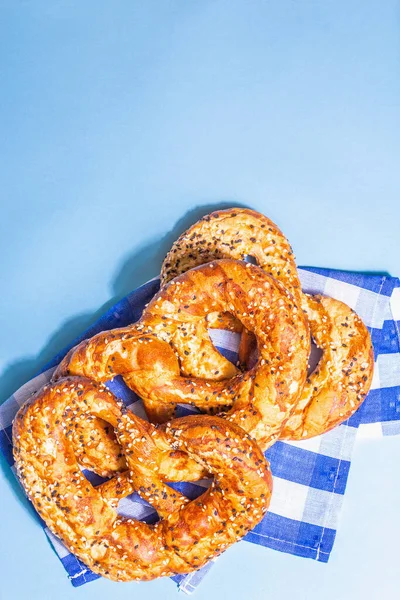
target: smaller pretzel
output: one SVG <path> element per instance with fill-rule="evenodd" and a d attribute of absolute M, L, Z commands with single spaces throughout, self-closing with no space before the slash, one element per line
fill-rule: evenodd
<path fill-rule="evenodd" d="M 250 255 L 268 273 L 281 282 L 291 293 L 298 303 L 300 299 L 301 288 L 293 251 L 288 241 L 276 224 L 262 214 L 250 209 L 240 208 L 233 208 L 214 212 L 203 217 L 180 236 L 174 243 L 163 263 L 161 271 L 161 286 L 165 285 L 170 280 L 192 268 L 217 259 L 230 258 L 238 260 L 245 260 Z"/>
<path fill-rule="evenodd" d="M 125 410 L 105 387 L 83 378 L 66 378 L 43 388 L 19 410 L 13 425 L 14 455 L 18 474 L 30 500 L 53 533 L 94 572 L 117 581 L 146 580 L 188 572 L 199 568 L 242 537 L 261 520 L 268 507 L 271 493 L 272 479 L 268 465 L 260 449 L 242 429 L 217 417 L 194 416 L 177 419 L 162 428 L 171 450 L 184 451 L 215 476 L 211 486 L 202 496 L 191 502 L 161 481 L 158 472 L 158 449 L 152 438 L 157 435 L 157 428 Z M 127 478 L 116 477 L 95 489 L 80 470 L 71 440 L 73 429 L 90 415 L 107 422 L 112 427 L 123 450 L 129 470 Z M 134 489 L 158 511 L 161 520 L 152 525 L 119 516 L 116 510 L 118 500 L 130 493 Z"/>
<path fill-rule="evenodd" d="M 312 336 L 316 345 L 322 352 L 318 365 L 309 375 L 292 413 L 280 435 L 280 439 L 295 440 L 311 438 L 326 432 L 348 419 L 361 405 L 370 387 L 373 375 L 374 358 L 371 338 L 366 327 L 358 316 L 349 306 L 335 299 L 324 296 L 303 294 L 302 308 L 308 317 Z M 241 342 L 244 364 L 250 367 L 257 358 L 257 344 L 254 336 L 244 332 Z"/>
<path fill-rule="evenodd" d="M 316 344 L 323 352 L 316 369 L 308 377 L 296 407 L 281 434 L 281 439 L 293 440 L 310 438 L 328 431 L 349 418 L 361 405 L 371 385 L 373 373 L 374 357 L 371 338 L 366 327 L 358 315 L 345 304 L 335 299 L 324 296 L 315 296 L 303 295 L 303 308 L 309 318 L 313 338 Z"/>

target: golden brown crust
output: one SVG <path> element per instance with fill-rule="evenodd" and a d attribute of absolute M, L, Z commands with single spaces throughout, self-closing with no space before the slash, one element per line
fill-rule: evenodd
<path fill-rule="evenodd" d="M 323 352 L 318 368 L 308 379 L 291 418 L 284 428 L 282 435 L 284 439 L 302 439 L 321 434 L 349 418 L 361 404 L 370 387 L 373 371 L 373 360 L 371 339 L 368 331 L 351 309 L 342 303 L 330 298 L 306 296 L 302 295 L 294 257 L 288 242 L 278 227 L 263 215 L 252 210 L 235 208 L 212 213 L 196 223 L 179 237 L 167 255 L 162 267 L 161 278 L 162 284 L 176 273 L 221 256 L 233 258 L 248 255 L 255 257 L 259 266 L 283 283 L 292 293 L 307 315 L 312 336 Z M 214 315 L 211 327 L 220 320 L 224 328 L 243 332 L 239 351 L 239 362 L 251 367 L 257 358 L 257 342 L 251 331 L 244 329 L 230 314 Z M 360 361 L 367 367 L 361 372 L 358 368 Z M 347 328 L 340 325 L 340 319 L 347 321 Z M 205 376 L 212 379 L 212 373 L 206 371 Z M 352 353 L 357 359 L 352 360 Z M 338 346 L 334 351 L 332 345 Z"/>
<path fill-rule="evenodd" d="M 372 381 L 374 361 L 373 350 L 369 332 L 359 317 L 345 304 L 335 299 L 324 296 L 303 295 L 303 307 L 309 319 L 311 334 L 316 344 L 323 352 L 316 369 L 308 378 L 298 402 L 281 435 L 281 439 L 304 439 L 320 435 L 346 420 L 359 408 L 369 389 Z"/>
<path fill-rule="evenodd" d="M 259 265 L 268 273 L 282 282 L 298 301 L 301 293 L 301 286 L 298 278 L 294 255 L 291 246 L 286 238 L 275 223 L 262 214 L 250 209 L 238 208 L 233 208 L 214 212 L 202 218 L 182 234 L 174 244 L 164 260 L 161 271 L 161 284 L 165 285 L 168 281 L 192 268 L 216 259 L 231 258 L 244 261 L 248 256 L 254 257 Z"/>
<path fill-rule="evenodd" d="M 308 377 L 294 409 L 281 434 L 279 439 L 296 440 L 305 439 L 323 434 L 349 418 L 361 405 L 370 387 L 373 375 L 374 359 L 371 338 L 367 329 L 358 316 L 344 303 L 335 299 L 320 295 L 302 294 L 302 306 L 308 318 L 312 338 L 322 354 L 316 368 Z M 242 335 L 239 356 L 247 366 L 251 366 L 257 353 L 257 346 L 255 338 L 245 330 Z"/>
<path fill-rule="evenodd" d="M 162 286 L 135 325 L 98 334 L 70 351 L 56 370 L 52 383 L 38 392 L 18 413 L 13 426 L 14 454 L 18 473 L 31 501 L 50 529 L 93 571 L 118 581 L 143 580 L 197 570 L 240 538 L 263 518 L 269 504 L 272 482 L 269 468 L 262 452 L 277 439 L 299 440 L 324 433 L 353 415 L 369 390 L 373 372 L 373 352 L 369 333 L 357 315 L 346 305 L 329 297 L 303 295 L 290 245 L 280 230 L 266 217 L 248 209 L 232 209 L 207 215 L 178 239 L 162 265 Z M 128 385 L 142 397 L 150 419 L 163 425 L 154 425 L 128 412 L 102 383 L 120 374 Z M 118 501 L 135 490 L 158 511 L 161 520 L 153 526 L 117 515 Z M 217 327 L 242 333 L 238 365 L 233 365 L 214 348 L 207 330 Z M 168 486 L 167 481 L 194 481 L 211 473 L 215 478 L 209 490 L 192 502 Z M 206 413 L 219 413 L 223 418 L 201 415 L 171 420 L 177 403 L 190 403 Z M 316 369 L 306 380 L 311 333 L 323 354 Z M 80 465 L 110 479 L 95 489 L 82 474 Z M 241 261 L 250 255 L 257 260 L 259 267 Z"/>
<path fill-rule="evenodd" d="M 19 410 L 13 425 L 14 454 L 18 475 L 32 503 L 53 533 L 94 572 L 117 581 L 143 580 L 195 570 L 222 552 L 261 520 L 269 505 L 272 482 L 268 464 L 258 446 L 238 427 L 216 417 L 194 416 L 176 420 L 162 427 L 164 442 L 169 444 L 171 450 L 182 450 L 213 474 L 214 480 L 210 488 L 199 498 L 192 502 L 162 482 L 157 472 L 159 450 L 154 442 L 159 428 L 140 419 L 122 407 L 105 387 L 83 378 L 66 378 L 43 388 Z M 80 470 L 71 441 L 71 433 L 76 424 L 86 419 L 89 414 L 110 424 L 124 453 L 130 474 L 127 478 L 118 477 L 96 488 L 91 485 Z M 162 519 L 153 525 L 122 517 L 115 511 L 118 500 L 135 489 L 157 509 Z"/>
<path fill-rule="evenodd" d="M 282 285 L 257 266 L 234 260 L 220 260 L 191 270 L 178 277 L 162 288 L 146 308 L 139 323 L 129 328 L 104 332 L 82 343 L 64 359 L 55 373 L 55 377 L 69 374 L 86 376 L 103 382 L 120 373 L 129 386 L 142 397 L 150 421 L 162 422 L 172 417 L 177 403 L 191 403 L 207 413 L 231 408 L 224 416 L 230 421 L 239 424 L 265 448 L 278 436 L 282 426 L 290 415 L 305 381 L 310 343 L 303 312 L 295 304 L 292 296 Z M 216 312 L 229 312 L 257 337 L 259 352 L 257 363 L 249 371 L 242 373 L 236 369 L 233 378 L 220 380 L 218 368 L 214 372 L 210 368 L 222 357 L 212 344 L 204 324 L 206 314 Z M 181 376 L 181 366 L 176 353 L 178 348 L 192 357 L 192 364 L 199 364 L 217 380 L 211 380 Z M 201 327 L 204 334 L 200 339 L 197 334 Z M 179 333 L 179 347 L 174 344 Z"/>

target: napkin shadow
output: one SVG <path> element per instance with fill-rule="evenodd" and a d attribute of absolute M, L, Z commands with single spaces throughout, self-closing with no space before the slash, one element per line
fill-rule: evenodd
<path fill-rule="evenodd" d="M 224 201 L 196 206 L 179 219 L 168 233 L 160 239 L 151 241 L 137 248 L 125 259 L 117 270 L 111 285 L 112 297 L 96 311 L 77 315 L 67 319 L 51 337 L 39 353 L 35 356 L 24 357 L 7 365 L 0 375 L 0 405 L 20 387 L 36 375 L 52 359 L 88 328 L 103 314 L 118 301 L 140 285 L 159 274 L 163 258 L 179 235 L 203 216 L 215 210 L 233 207 L 246 206 L 232 201 Z"/>
<path fill-rule="evenodd" d="M 0 405 L 6 400 L 20 387 L 39 373 L 44 366 L 103 314 L 107 310 L 115 303 L 115 299 L 113 298 L 99 308 L 96 312 L 79 315 L 65 321 L 49 340 L 44 347 L 36 357 L 30 357 L 22 358 L 7 365 L 0 377 Z M 7 481 L 16 497 L 37 519 L 37 514 L 30 503 L 27 499 L 19 483 L 10 468 L 3 454 L 0 451 L 0 468 L 4 477 Z"/>
<path fill-rule="evenodd" d="M 39 373 L 44 366 L 92 324 L 118 300 L 114 297 L 101 306 L 97 311 L 86 313 L 67 319 L 51 337 L 42 349 L 36 356 L 30 357 L 24 357 L 8 364 L 0 376 L 0 405 L 7 399 L 20 387 Z"/>

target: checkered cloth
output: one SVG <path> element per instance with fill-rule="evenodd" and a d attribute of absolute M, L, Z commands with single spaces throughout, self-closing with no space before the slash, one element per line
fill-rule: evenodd
<path fill-rule="evenodd" d="M 333 546 L 339 514 L 346 486 L 353 447 L 357 435 L 372 436 L 400 434 L 400 279 L 384 276 L 374 276 L 312 268 L 299 269 L 303 289 L 308 292 L 325 294 L 346 302 L 359 314 L 371 332 L 375 356 L 375 371 L 371 391 L 361 408 L 346 422 L 330 432 L 307 441 L 285 443 L 277 441 L 266 453 L 274 475 L 274 488 L 270 509 L 264 520 L 244 537 L 247 541 L 292 554 L 327 562 Z M 143 307 L 158 290 L 160 281 L 152 280 L 133 292 L 113 307 L 76 341 L 71 345 L 100 331 L 128 325 L 140 317 Z M 0 447 L 14 471 L 11 440 L 11 423 L 18 409 L 29 396 L 49 380 L 54 369 L 68 350 L 68 347 L 47 365 L 40 374 L 21 388 L 0 407 Z M 80 586 L 98 577 L 67 550 L 42 522 L 45 531 L 64 566 L 73 585 Z M 120 514 L 154 523 L 157 516 L 154 509 L 134 493 L 119 503 Z M 211 333 L 214 343 L 225 356 L 234 362 L 237 358 L 238 334 L 216 330 Z M 141 401 L 118 377 L 108 384 L 111 390 L 138 415 L 145 417 Z M 193 592 L 211 565 L 207 565 L 201 570 L 186 576 L 173 577 L 180 589 L 188 593 Z M 207 485 L 206 480 L 202 482 L 173 484 L 192 499 L 202 493 Z M 94 485 L 103 481 L 97 476 L 84 472 Z M 181 406 L 181 414 L 188 414 L 195 409 Z"/>

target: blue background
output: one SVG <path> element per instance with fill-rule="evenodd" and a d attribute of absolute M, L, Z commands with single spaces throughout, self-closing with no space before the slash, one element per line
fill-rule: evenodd
<path fill-rule="evenodd" d="M 0 385 L 1 402 L 112 303 L 157 273 L 164 254 L 180 231 L 210 209 L 237 203 L 253 206 L 281 225 L 294 247 L 299 264 L 399 273 L 400 240 L 399 99 L 399 3 L 391 0 L 270 0 L 161 0 L 101 2 L 1 0 L 0 9 L 1 220 Z M 334 551 L 327 565 L 275 552 L 245 542 L 235 545 L 220 559 L 196 593 L 196 600 L 258 598 L 347 600 L 397 597 L 400 580 L 398 561 L 400 483 L 398 473 L 400 446 L 398 438 L 357 444 Z M 130 598 L 176 598 L 178 592 L 170 580 L 141 584 L 114 584 L 103 579 L 74 590 L 5 467 L 0 472 L 1 528 L 0 597 L 39 600 Z"/>

